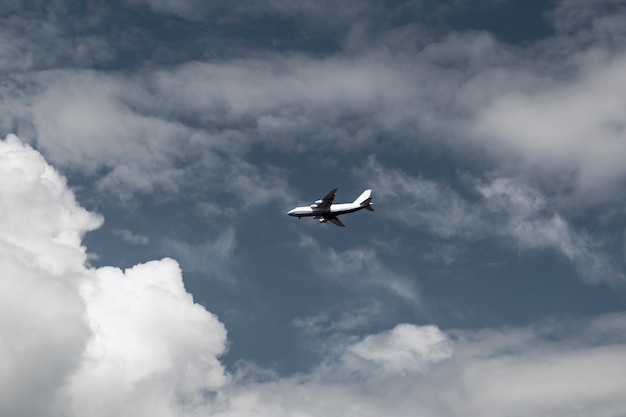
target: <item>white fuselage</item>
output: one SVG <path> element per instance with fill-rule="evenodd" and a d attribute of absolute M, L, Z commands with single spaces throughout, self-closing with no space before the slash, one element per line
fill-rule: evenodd
<path fill-rule="evenodd" d="M 357 203 L 343 203 L 339 204 L 332 204 L 328 209 L 318 208 L 313 208 L 309 206 L 296 207 L 287 213 L 289 216 L 298 217 L 328 217 L 337 216 L 342 214 L 351 213 L 368 207 L 368 205 L 361 205 Z"/>

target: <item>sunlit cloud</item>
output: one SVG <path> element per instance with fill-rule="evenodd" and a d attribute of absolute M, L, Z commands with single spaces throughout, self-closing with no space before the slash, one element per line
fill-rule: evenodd
<path fill-rule="evenodd" d="M 202 391 L 218 389 L 228 381 L 218 357 L 226 350 L 226 331 L 216 317 L 194 302 L 182 283 L 182 273 L 176 261 L 168 259 L 141 264 L 124 271 L 112 267 L 86 268 L 86 251 L 82 244 L 83 234 L 102 225 L 101 217 L 82 208 L 62 177 L 33 149 L 14 136 L 8 136 L 0 145 L 1 206 L 3 227 L 0 236 L 2 274 L 2 309 L 9 319 L 0 326 L 3 378 L 9 384 L 0 397 L 0 410 L 6 415 L 127 415 L 131 413 L 167 415 L 177 415 L 181 401 L 191 405 L 202 401 Z"/>

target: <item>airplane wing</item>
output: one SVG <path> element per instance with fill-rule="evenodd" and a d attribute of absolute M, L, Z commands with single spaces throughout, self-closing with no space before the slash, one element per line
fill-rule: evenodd
<path fill-rule="evenodd" d="M 337 218 L 339 217 L 331 217 L 327 219 L 336 225 L 341 227 L 345 227 L 345 225 Z"/>
<path fill-rule="evenodd" d="M 336 195 L 338 188 L 335 188 L 320 200 L 318 200 L 314 203 L 317 205 L 317 208 L 325 209 L 329 209 Z"/>

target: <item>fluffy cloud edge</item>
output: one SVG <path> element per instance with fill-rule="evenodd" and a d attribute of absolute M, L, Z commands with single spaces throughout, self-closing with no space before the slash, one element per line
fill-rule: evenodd
<path fill-rule="evenodd" d="M 86 265 L 86 249 L 81 245 L 84 234 L 102 225 L 101 216 L 88 212 L 79 205 L 63 177 L 51 167 L 35 149 L 22 143 L 14 134 L 0 141 L 0 191 L 3 197 L 0 203 L 0 263 L 3 272 L 0 298 L 3 314 L 11 318 L 0 325 L 0 351 L 4 357 L 3 380 L 12 382 L 0 399 L 0 413 L 10 415 L 133 415 L 134 411 L 142 415 L 175 416 L 181 408 L 203 406 L 205 393 L 219 388 L 228 382 L 228 377 L 218 358 L 227 350 L 226 329 L 217 317 L 195 302 L 184 286 L 181 269 L 177 262 L 169 258 L 137 265 L 124 271 L 113 267 L 92 268 Z"/>

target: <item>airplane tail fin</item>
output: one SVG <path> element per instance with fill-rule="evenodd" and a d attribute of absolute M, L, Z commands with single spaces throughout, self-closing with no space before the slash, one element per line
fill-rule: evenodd
<path fill-rule="evenodd" d="M 355 204 L 359 204 L 361 206 L 365 206 L 365 208 L 371 211 L 374 211 L 372 207 L 371 208 L 372 194 L 371 188 L 363 192 L 354 202 Z"/>

